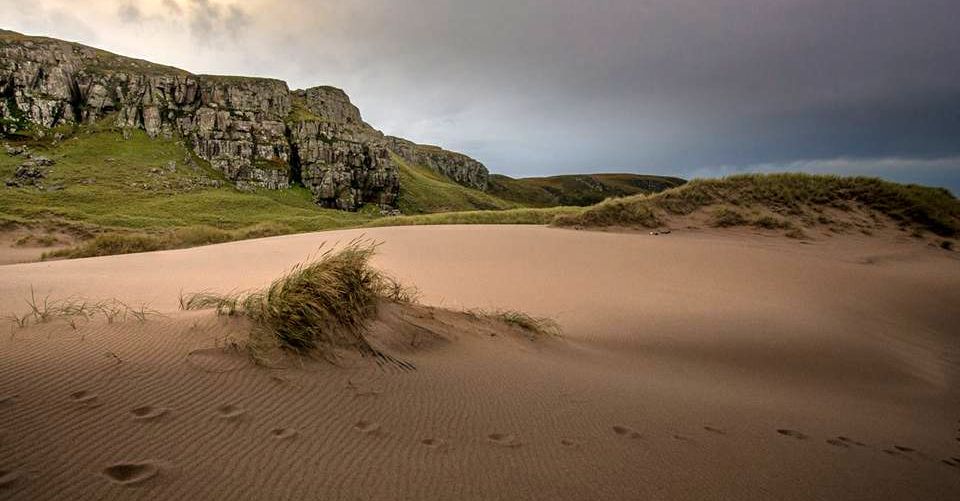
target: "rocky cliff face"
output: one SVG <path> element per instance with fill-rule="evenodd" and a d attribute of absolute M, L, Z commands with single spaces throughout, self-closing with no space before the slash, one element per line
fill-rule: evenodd
<path fill-rule="evenodd" d="M 351 210 L 368 203 L 395 208 L 399 191 L 398 167 L 389 159 L 391 149 L 406 160 L 430 167 L 467 186 L 485 189 L 487 170 L 470 157 L 384 135 L 362 121 L 360 113 L 343 91 L 332 87 L 317 87 L 291 92 L 283 81 L 269 79 L 199 75 L 54 39 L 26 36 L 0 29 L 0 134 L 11 134 L 33 127 L 50 128 L 65 124 L 88 124 L 107 119 L 121 126 L 141 128 L 151 135 L 178 135 L 187 139 L 196 153 L 241 188 L 285 188 L 293 182 L 309 187 L 319 205 Z"/>

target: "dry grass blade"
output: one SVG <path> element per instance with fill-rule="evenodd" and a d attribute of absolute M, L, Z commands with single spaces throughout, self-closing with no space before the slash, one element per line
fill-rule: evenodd
<path fill-rule="evenodd" d="M 492 311 L 478 310 L 467 310 L 466 313 L 475 317 L 492 319 L 510 325 L 517 327 L 530 334 L 549 336 L 557 336 L 561 334 L 561 329 L 558 323 L 552 319 L 545 317 L 536 317 L 520 311 L 514 310 L 496 310 Z"/>

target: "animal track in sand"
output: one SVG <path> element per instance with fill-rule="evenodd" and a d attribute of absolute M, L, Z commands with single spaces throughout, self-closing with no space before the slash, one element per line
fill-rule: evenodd
<path fill-rule="evenodd" d="M 623 436 L 634 439 L 639 438 L 642 436 L 640 433 L 628 427 L 620 425 L 615 425 L 611 427 L 617 435 Z"/>
<path fill-rule="evenodd" d="M 17 395 L 13 394 L 8 394 L 10 395 L 0 395 L 0 405 L 11 403 L 17 398 Z"/>
<path fill-rule="evenodd" d="M 808 436 L 800 432 L 794 430 L 786 429 L 776 429 L 777 433 L 800 440 L 804 440 L 808 438 Z"/>
<path fill-rule="evenodd" d="M 564 447 L 578 448 L 579 444 L 575 441 L 570 439 L 561 439 L 560 441 L 561 445 L 566 446 Z"/>
<path fill-rule="evenodd" d="M 519 447 L 521 444 L 513 434 L 492 433 L 487 435 L 487 439 L 492 443 L 499 446 L 506 447 Z"/>
<path fill-rule="evenodd" d="M 714 434 L 724 435 L 728 434 L 724 430 L 717 428 L 709 426 L 704 426 L 703 429 Z"/>
<path fill-rule="evenodd" d="M 159 472 L 159 467 L 151 461 L 139 463 L 120 463 L 109 466 L 102 471 L 103 475 L 116 484 L 127 485 L 132 485 L 141 483 L 155 477 Z"/>
<path fill-rule="evenodd" d="M 134 420 L 145 421 L 155 420 L 163 416 L 169 412 L 169 408 L 151 406 L 147 405 L 148 406 L 142 406 L 131 410 L 130 413 L 133 417 Z"/>
<path fill-rule="evenodd" d="M 246 411 L 240 407 L 230 404 L 226 404 L 217 408 L 216 411 L 217 415 L 222 419 L 227 420 L 234 420 L 238 419 L 244 415 Z"/>
<path fill-rule="evenodd" d="M 380 425 L 381 424 L 364 420 L 360 420 L 353 425 L 353 428 L 357 431 L 367 434 L 371 434 L 376 432 L 380 430 Z"/>
<path fill-rule="evenodd" d="M 18 471 L 9 470 L 0 470 L 0 488 L 3 488 L 14 483 L 18 479 L 20 475 Z"/>
<path fill-rule="evenodd" d="M 272 430 L 271 429 L 270 434 L 273 438 L 281 440 L 290 439 L 296 437 L 299 433 L 298 431 L 292 428 L 276 428 Z"/>
<path fill-rule="evenodd" d="M 894 445 L 894 449 L 895 449 L 901 452 L 915 452 L 916 450 L 910 447 L 902 446 L 898 445 Z"/>
<path fill-rule="evenodd" d="M 844 448 L 850 448 L 850 444 L 844 441 L 837 439 L 830 439 L 826 440 L 826 444 L 827 443 L 834 446 Z"/>

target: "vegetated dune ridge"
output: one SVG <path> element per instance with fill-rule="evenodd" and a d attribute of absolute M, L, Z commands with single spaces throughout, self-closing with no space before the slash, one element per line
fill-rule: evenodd
<path fill-rule="evenodd" d="M 513 308 L 557 319 L 564 329 L 563 337 L 530 339 L 509 330 L 484 329 L 457 314 L 386 307 L 371 337 L 417 368 L 411 372 L 347 357 L 340 368 L 316 361 L 277 370 L 251 366 L 246 358 L 214 347 L 244 331 L 243 321 L 201 312 L 176 312 L 179 291 L 243 289 L 262 286 L 326 242 L 347 241 L 362 233 L 352 230 L 251 240 L 192 249 L 0 267 L 0 314 L 22 312 L 31 284 L 38 295 L 116 297 L 132 305 L 147 302 L 165 316 L 123 322 L 53 323 L 12 330 L 0 340 L 0 497 L 16 499 L 193 498 L 396 499 L 955 499 L 960 491 L 960 267 L 956 254 L 890 234 L 826 238 L 811 244 L 735 230 L 648 235 L 573 231 L 529 226 L 436 226 L 370 229 L 365 235 L 384 242 L 375 264 L 423 290 L 423 303 L 450 307 Z"/>

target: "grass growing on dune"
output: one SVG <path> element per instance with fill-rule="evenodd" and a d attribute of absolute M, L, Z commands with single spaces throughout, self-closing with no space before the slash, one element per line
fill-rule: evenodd
<path fill-rule="evenodd" d="M 672 215 L 687 215 L 704 208 L 717 207 L 713 223 L 719 226 L 752 225 L 762 227 L 776 226 L 785 227 L 793 220 L 816 223 L 818 211 L 827 208 L 846 211 L 862 208 L 880 213 L 904 226 L 946 237 L 960 236 L 960 202 L 946 189 L 890 182 L 875 178 L 787 173 L 783 174 L 746 174 L 717 179 L 696 179 L 676 188 L 652 195 L 642 195 L 604 201 L 579 213 L 559 215 L 554 223 L 563 226 L 631 226 L 656 227 Z M 766 211 L 782 217 L 771 220 L 769 214 L 756 221 L 736 216 L 738 209 Z"/>
<path fill-rule="evenodd" d="M 238 344 L 258 363 L 267 363 L 269 353 L 276 349 L 291 351 L 300 354 L 316 354 L 329 361 L 334 361 L 341 350 L 354 352 L 411 369 L 411 364 L 393 358 L 372 345 L 367 338 L 369 322 L 375 317 L 381 302 L 412 303 L 417 300 L 417 290 L 403 285 L 369 264 L 379 244 L 363 239 L 356 239 L 339 249 L 328 249 L 315 260 L 298 265 L 263 289 L 251 292 L 221 294 L 208 292 L 180 295 L 180 307 L 184 310 L 215 309 L 219 315 L 236 315 L 248 318 L 253 324 L 249 340 Z M 556 334 L 560 330 L 554 321 L 511 310 L 491 312 L 468 311 L 469 316 L 487 318 L 520 328 L 529 334 Z"/>
<path fill-rule="evenodd" d="M 109 323 L 116 321 L 124 321 L 131 317 L 143 323 L 151 316 L 160 316 L 160 313 L 142 304 L 138 306 L 132 306 L 117 299 L 101 300 L 92 300 L 75 297 L 71 297 L 60 299 L 53 299 L 49 296 L 38 296 L 31 286 L 30 297 L 25 300 L 29 310 L 22 314 L 9 314 L 6 318 L 16 327 L 23 328 L 33 324 L 41 324 L 57 321 L 67 322 L 73 329 L 77 330 L 79 321 L 87 321 L 101 317 Z"/>
<path fill-rule="evenodd" d="M 561 330 L 558 323 L 552 319 L 545 317 L 535 317 L 523 312 L 515 310 L 497 310 L 491 311 L 475 310 L 471 310 L 466 313 L 476 317 L 490 318 L 518 328 L 529 334 L 536 335 L 556 336 L 560 334 Z"/>
<path fill-rule="evenodd" d="M 250 319 L 254 326 L 249 347 L 257 359 L 273 348 L 280 348 L 302 353 L 314 352 L 329 360 L 335 359 L 338 350 L 354 351 L 366 356 L 373 356 L 381 360 L 395 361 L 371 345 L 365 337 L 369 320 L 376 314 L 378 302 L 382 300 L 398 302 L 411 301 L 416 293 L 371 266 L 370 261 L 378 245 L 367 240 L 357 239 L 338 250 L 328 249 L 314 261 L 298 265 L 264 289 L 252 292 L 224 295 L 206 292 L 181 297 L 181 306 L 184 310 L 215 308 L 219 314 L 241 315 Z"/>

